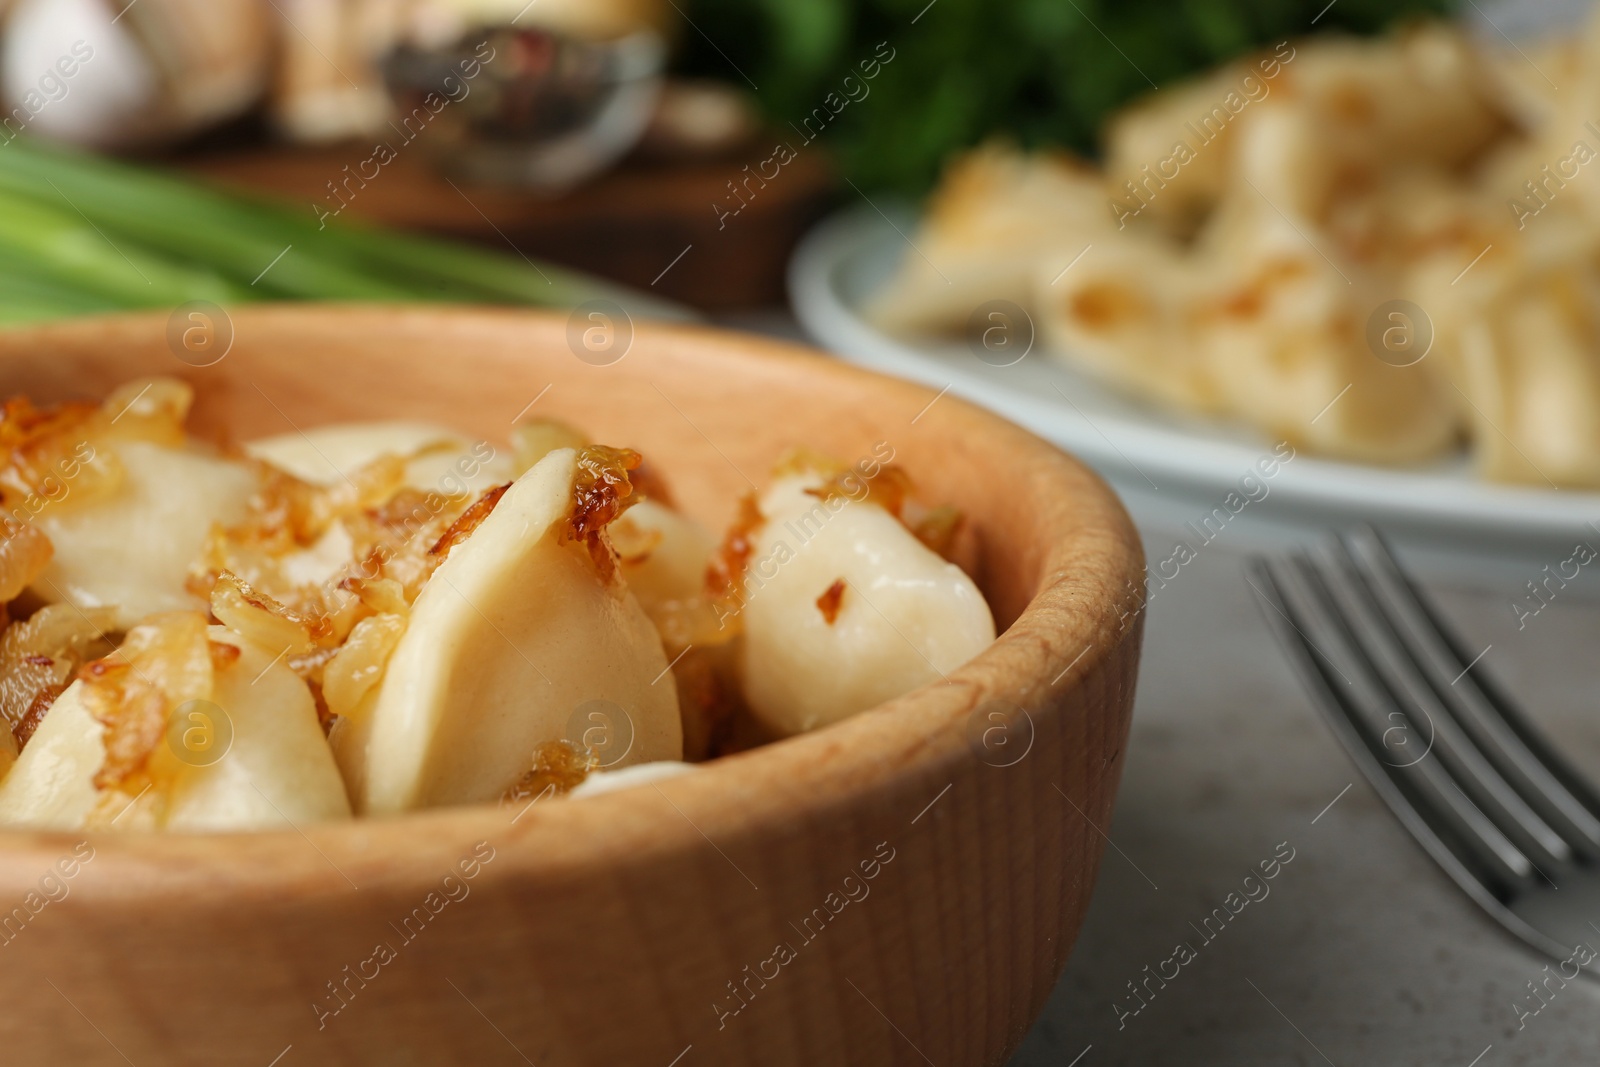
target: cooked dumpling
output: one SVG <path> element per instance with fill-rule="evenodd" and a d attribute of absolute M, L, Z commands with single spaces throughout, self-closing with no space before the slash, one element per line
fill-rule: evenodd
<path fill-rule="evenodd" d="M 612 533 L 618 552 L 621 569 L 629 587 L 652 617 L 667 605 L 698 597 L 704 592 L 706 569 L 716 548 L 716 542 L 704 528 L 662 503 L 647 498 L 635 505 L 614 524 Z"/>
<path fill-rule="evenodd" d="M 472 442 L 452 431 L 426 423 L 395 421 L 330 425 L 261 439 L 246 444 L 246 453 L 313 485 L 332 486 L 385 454 L 405 460 L 405 487 L 454 495 L 479 492 L 511 478 L 510 460 L 486 441 Z"/>
<path fill-rule="evenodd" d="M 1219 401 L 1210 370 L 1191 340 L 1190 312 L 1203 278 L 1180 254 L 1163 248 L 1157 241 L 1126 239 L 1110 242 L 1064 277 L 1052 266 L 1041 271 L 1036 280 L 1036 304 L 1042 334 L 1060 358 L 1117 387 L 1138 391 L 1175 407 L 1203 411 L 1217 410 Z"/>
<path fill-rule="evenodd" d="M 115 627 L 126 628 L 155 612 L 201 609 L 204 601 L 185 590 L 189 564 L 197 557 L 213 524 L 238 521 L 257 482 L 247 464 L 234 461 L 184 437 L 182 425 L 193 395 L 188 386 L 172 379 L 147 379 L 128 383 L 114 392 L 99 409 L 69 404 L 30 416 L 39 427 L 34 440 L 13 450 L 10 463 L 16 467 L 25 453 L 45 449 L 59 454 L 59 496 L 39 507 L 31 522 L 53 545 L 53 559 L 33 578 L 32 591 L 46 602 L 66 601 L 80 608 L 113 607 Z"/>
<path fill-rule="evenodd" d="M 633 766 L 617 771 L 603 771 L 590 774 L 567 794 L 571 798 L 595 796 L 678 777 L 694 770 L 693 764 L 673 761 L 658 761 Z"/>
<path fill-rule="evenodd" d="M 78 504 L 69 498 L 60 506 L 47 509 L 34 520 L 54 546 L 54 557 L 35 581 L 33 591 L 47 601 L 65 600 L 81 608 L 113 607 L 116 627 L 125 628 L 156 612 L 198 609 L 203 603 L 184 588 L 191 562 L 199 556 L 212 524 L 239 521 L 256 482 L 247 466 L 224 459 L 197 445 L 175 448 L 138 440 L 107 445 L 123 470 L 122 484 L 105 497 Z"/>
<path fill-rule="evenodd" d="M 1600 316 L 1595 312 L 1594 291 L 1597 280 L 1591 259 L 1524 275 L 1490 300 L 1482 300 L 1460 324 L 1456 368 L 1467 417 L 1476 425 L 1476 466 L 1485 477 L 1507 481 L 1589 487 L 1600 486 Z"/>
<path fill-rule="evenodd" d="M 1030 308 L 1036 267 L 1049 262 L 1060 272 L 1090 243 L 1116 232 L 1102 176 L 1074 158 L 1058 152 L 1030 157 L 1009 146 L 990 143 L 957 162 L 945 179 L 915 237 L 915 250 L 906 254 L 895 277 L 872 297 L 867 317 L 891 332 L 932 333 L 961 331 L 975 309 L 989 300 L 1005 300 Z"/>
<path fill-rule="evenodd" d="M 629 509 L 607 527 L 607 534 L 614 548 L 625 582 L 661 632 L 670 655 L 688 645 L 709 642 L 688 632 L 711 616 L 706 599 L 706 573 L 717 546 L 714 538 L 702 526 L 673 508 L 664 486 L 642 468 L 631 476 L 632 486 Z M 582 449 L 595 442 L 570 425 L 551 419 L 540 419 L 517 425 L 512 431 L 514 462 L 519 473 L 526 471 L 551 452 L 561 448 Z"/>
<path fill-rule="evenodd" d="M 743 582 L 741 664 L 746 702 L 767 727 L 785 736 L 824 726 L 945 676 L 994 642 L 995 630 L 989 607 L 969 576 L 924 545 L 894 514 L 862 493 L 855 499 L 832 487 L 824 474 L 807 471 L 784 476 L 759 500 L 760 522 Z"/>
<path fill-rule="evenodd" d="M 29 826 L 44 829 L 76 829 L 85 826 L 100 797 L 93 780 L 105 757 L 102 739 L 104 729 L 83 703 L 84 682 L 76 680 L 56 699 L 9 772 L 0 782 L 0 824 Z"/>
<path fill-rule="evenodd" d="M 207 766 L 186 767 L 174 785 L 164 826 L 173 830 L 271 829 L 351 817 L 351 806 L 307 685 L 279 658 L 279 650 L 255 645 L 223 627 L 210 628 L 211 640 L 241 649 L 239 660 L 216 674 L 212 702 L 228 716 L 233 741 L 225 757 Z M 178 729 L 216 730 L 215 724 L 179 719 Z"/>
<path fill-rule="evenodd" d="M 255 830 L 350 817 L 349 803 L 307 685 L 282 663 L 278 651 L 265 649 L 224 626 L 207 626 L 199 613 L 172 613 L 153 617 L 132 630 L 121 649 L 92 665 L 55 700 L 0 786 L 0 823 L 57 829 Z"/>
<path fill-rule="evenodd" d="M 589 702 L 602 701 L 621 709 L 631 723 L 632 744 L 613 766 L 681 757 L 682 743 L 676 696 L 660 639 L 635 598 L 615 574 L 615 559 L 600 533 L 618 506 L 617 466 L 611 449 L 560 449 L 550 453 L 507 489 L 480 524 L 452 547 L 422 589 L 378 681 L 337 725 L 331 739 L 360 811 L 385 814 L 430 806 L 496 800 L 528 772 L 537 746 L 566 737 L 575 714 Z"/>

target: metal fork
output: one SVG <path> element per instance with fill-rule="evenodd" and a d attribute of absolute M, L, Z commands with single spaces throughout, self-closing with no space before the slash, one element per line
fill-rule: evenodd
<path fill-rule="evenodd" d="M 1409 579 L 1378 532 L 1366 528 L 1333 539 L 1319 551 L 1297 553 L 1284 559 L 1252 558 L 1248 572 L 1265 616 L 1335 736 L 1400 821 L 1462 889 L 1511 932 L 1544 954 L 1573 963 L 1578 945 L 1600 946 L 1600 794 L 1556 752 L 1484 672 L 1478 660 Z M 1590 975 L 1600 976 L 1600 961 L 1590 952 Z"/>

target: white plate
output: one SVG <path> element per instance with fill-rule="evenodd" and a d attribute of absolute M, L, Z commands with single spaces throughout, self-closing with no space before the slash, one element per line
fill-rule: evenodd
<path fill-rule="evenodd" d="M 1220 502 L 1275 444 L 1242 426 L 1176 415 L 1119 395 L 1053 360 L 1039 345 L 1013 367 L 994 367 L 980 360 L 961 342 L 909 342 L 879 331 L 862 317 L 857 308 L 912 250 L 902 235 L 914 233 L 914 216 L 902 209 L 884 215 L 865 205 L 827 219 L 798 248 L 790 269 L 791 300 L 800 323 L 816 341 L 851 361 L 964 396 L 999 413 L 1082 457 L 1122 489 L 1169 499 L 1179 495 L 1197 516 Z M 1472 474 L 1465 455 L 1422 468 L 1386 468 L 1314 458 L 1303 451 L 1270 480 L 1275 517 L 1320 526 L 1370 522 L 1409 541 L 1477 552 L 1507 551 L 1536 558 L 1600 533 L 1600 493 L 1505 486 L 1482 482 Z"/>

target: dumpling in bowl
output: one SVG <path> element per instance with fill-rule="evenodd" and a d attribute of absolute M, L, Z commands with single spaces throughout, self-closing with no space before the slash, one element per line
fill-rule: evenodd
<path fill-rule="evenodd" d="M 350 807 L 307 685 L 282 663 L 280 655 L 225 626 L 209 626 L 198 612 L 156 614 L 133 628 L 117 651 L 87 665 L 45 713 L 0 785 L 0 823 L 54 829 L 263 830 L 350 817 Z"/>
<path fill-rule="evenodd" d="M 621 578 L 604 532 L 632 491 L 626 473 L 638 456 L 601 447 L 553 450 L 503 492 L 475 523 L 458 524 L 444 559 L 423 586 L 388 654 L 373 656 L 378 675 L 340 716 L 331 738 L 360 812 L 393 813 L 429 806 L 492 801 L 502 796 L 530 771 L 538 746 L 568 737 L 574 721 L 587 722 L 585 708 L 606 708 L 610 727 L 627 736 L 608 767 L 682 757 L 682 740 L 676 696 L 660 637 Z M 336 659 L 328 668 L 335 680 L 344 675 Z"/>
<path fill-rule="evenodd" d="M 512 477 L 511 462 L 487 441 L 473 442 L 448 429 L 423 422 L 390 421 L 339 424 L 255 440 L 245 445 L 246 453 L 313 485 L 331 486 L 383 456 L 398 456 L 405 464 L 402 484 L 411 489 L 457 494 L 483 491 Z"/>
<path fill-rule="evenodd" d="M 183 422 L 193 397 L 190 387 L 173 379 L 144 379 L 119 387 L 98 408 L 73 403 L 37 412 L 18 399 L 7 404 L 9 479 L 27 485 L 31 480 L 46 488 L 36 513 L 24 517 L 51 542 L 53 557 L 31 580 L 32 593 L 45 602 L 65 601 L 81 609 L 110 608 L 115 627 L 125 629 L 153 612 L 202 609 L 205 602 L 184 588 L 190 563 L 199 552 L 213 524 L 233 522 L 242 516 L 257 480 L 250 468 L 184 436 Z"/>
<path fill-rule="evenodd" d="M 993 619 L 981 592 L 964 572 L 925 544 L 907 525 L 905 485 L 897 469 L 870 461 L 849 470 L 811 457 L 788 461 L 735 535 L 750 545 L 735 607 L 744 629 L 740 661 L 746 703 L 767 728 L 783 736 L 820 728 L 943 677 L 989 646 L 996 636 Z M 949 528 L 947 512 L 937 512 L 918 525 L 924 537 Z"/>

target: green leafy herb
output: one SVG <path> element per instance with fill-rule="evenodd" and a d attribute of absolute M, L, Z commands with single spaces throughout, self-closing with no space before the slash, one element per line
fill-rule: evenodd
<path fill-rule="evenodd" d="M 950 156 L 992 135 L 1007 135 L 1026 145 L 1057 144 L 1092 153 L 1105 115 L 1131 99 L 1219 63 L 1243 51 L 1322 30 L 1374 33 L 1400 18 L 1449 12 L 1453 0 L 1316 0 L 936 0 L 688 0 L 681 5 L 696 29 L 685 29 L 682 66 L 688 72 L 756 85 L 759 104 L 780 131 L 814 111 L 885 41 L 896 56 L 869 84 L 870 94 L 845 106 L 823 136 L 849 177 L 861 186 L 919 193 L 929 186 Z"/>

